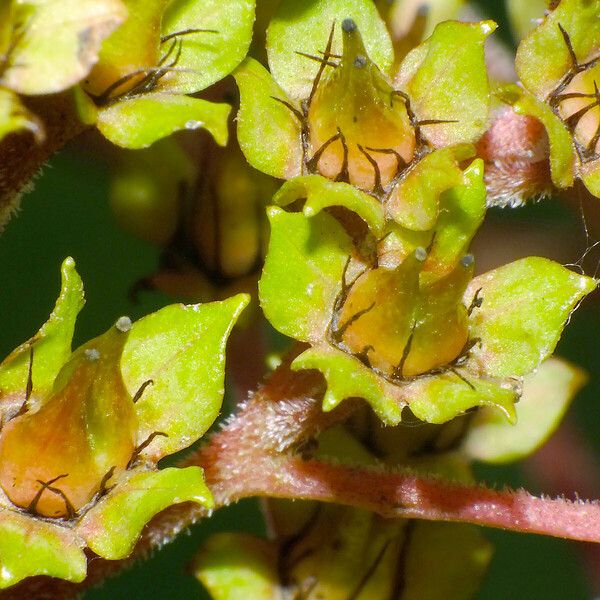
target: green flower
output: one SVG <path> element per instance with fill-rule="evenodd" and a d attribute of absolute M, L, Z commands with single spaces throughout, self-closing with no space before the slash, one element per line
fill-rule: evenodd
<path fill-rule="evenodd" d="M 83 305 L 83 288 L 72 259 L 67 259 L 62 266 L 63 283 L 60 297 L 48 321 L 35 336 L 17 348 L 0 365 L 0 410 L 4 427 L 0 433 L 0 527 L 4 541 L 0 546 L 0 587 L 8 587 L 29 576 L 44 574 L 79 582 L 86 577 L 85 547 L 106 559 L 122 559 L 130 553 L 145 524 L 156 514 L 172 504 L 190 501 L 209 508 L 214 504 L 199 467 L 157 469 L 158 460 L 189 446 L 205 433 L 220 412 L 223 393 L 224 349 L 230 330 L 249 299 L 243 295 L 207 305 L 171 305 L 132 324 L 126 316 L 119 319 L 113 328 L 71 353 L 71 342 L 76 317 Z"/>
<path fill-rule="evenodd" d="M 432 275 L 425 270 L 430 256 L 422 246 L 410 252 L 398 263 L 381 266 L 365 263 L 341 223 L 323 211 L 311 217 L 274 208 L 269 210 L 272 232 L 269 250 L 259 288 L 261 304 L 268 319 L 280 332 L 312 345 L 291 366 L 296 369 L 320 369 L 328 382 L 323 402 L 323 410 L 331 410 L 347 397 L 363 397 L 388 425 L 400 422 L 406 406 L 420 419 L 440 424 L 475 406 L 490 405 L 498 408 L 511 420 L 515 420 L 514 403 L 520 396 L 521 377 L 533 371 L 552 352 L 568 317 L 581 298 L 596 287 L 596 282 L 543 258 L 525 258 L 472 279 L 473 257 L 468 254 L 455 262 L 456 246 L 438 254 L 445 259 Z M 467 186 L 462 190 L 467 197 L 473 188 Z"/>
<path fill-rule="evenodd" d="M 523 87 L 512 85 L 497 90 L 500 98 L 511 105 L 517 114 L 532 116 L 540 121 L 548 134 L 552 183 L 558 188 L 569 188 L 578 176 L 593 195 L 600 196 L 600 162 L 598 158 L 600 131 L 600 97 L 597 83 L 600 79 L 600 67 L 598 60 L 600 49 L 600 1 L 563 0 L 521 42 L 517 51 L 516 68 Z M 546 59 L 551 55 L 552 61 Z"/>
<path fill-rule="evenodd" d="M 300 7 L 293 1 L 282 2 L 268 29 L 267 46 L 271 74 L 254 59 L 247 59 L 233 72 L 242 94 L 237 126 L 240 145 L 248 160 L 254 167 L 276 177 L 288 179 L 298 176 L 320 175 L 336 182 L 346 182 L 362 190 L 364 204 L 373 204 L 365 196 L 370 196 L 383 204 L 388 214 L 403 226 L 418 231 L 431 229 L 437 217 L 439 195 L 461 182 L 460 163 L 474 154 L 472 145 L 486 128 L 489 103 L 489 87 L 484 62 L 483 48 L 485 39 L 495 28 L 494 22 L 469 23 L 443 22 L 436 27 L 430 38 L 409 53 L 398 68 L 394 67 L 393 47 L 385 25 L 372 2 L 339 0 L 332 2 L 321 0 Z M 422 184 L 423 172 L 431 173 L 431 162 L 441 172 L 427 190 Z M 420 204 L 427 204 L 427 214 L 420 214 Z M 409 211 L 402 210 L 408 202 Z"/>

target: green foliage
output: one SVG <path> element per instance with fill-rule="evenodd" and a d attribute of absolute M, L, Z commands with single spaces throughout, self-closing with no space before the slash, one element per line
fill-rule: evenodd
<path fill-rule="evenodd" d="M 338 206 L 346 208 L 360 216 L 368 225 L 375 235 L 382 236 L 384 227 L 384 214 L 381 205 L 376 199 L 348 184 L 343 182 L 333 182 L 319 175 L 308 175 L 295 178 L 285 183 L 273 197 L 273 203 L 284 207 L 300 199 L 306 199 L 303 208 L 304 215 L 310 217 L 315 215 L 327 207 Z"/>
<path fill-rule="evenodd" d="M 171 505 L 186 502 L 193 502 L 210 509 L 213 505 L 213 498 L 204 481 L 202 468 L 197 467 L 167 468 L 158 471 L 133 473 L 111 491 L 91 510 L 82 518 L 77 528 L 77 532 L 92 551 L 106 559 L 115 560 L 126 558 L 131 552 L 143 528 L 153 516 Z"/>
<path fill-rule="evenodd" d="M 149 2 L 111 0 L 8 3 L 0 39 L 0 85 L 21 94 L 43 94 L 59 92 L 82 82 L 77 98 L 79 116 L 85 124 L 97 124 L 99 130 L 112 142 L 126 148 L 144 148 L 178 130 L 206 128 L 220 145 L 226 145 L 229 105 L 213 103 L 184 95 L 199 92 L 227 75 L 243 60 L 251 41 L 254 16 L 254 2 L 250 0 L 229 0 L 221 2 L 174 1 L 156 0 Z M 40 137 L 39 124 L 19 107 L 17 99 L 7 95 L 0 117 L 0 135 L 29 128 Z"/>
<path fill-rule="evenodd" d="M 229 105 L 213 103 L 207 101 L 186 96 L 163 93 L 154 93 L 135 98 L 122 100 L 98 112 L 97 128 L 112 142 L 123 147 L 133 149 L 146 148 L 158 140 L 180 130 L 194 130 L 203 128 L 212 134 L 219 145 L 226 145 L 228 136 L 227 121 L 230 110 Z"/>
<path fill-rule="evenodd" d="M 281 178 L 287 178 L 300 174 L 302 157 L 300 134 L 300 126 L 295 117 L 288 108 L 273 99 L 285 99 L 285 94 L 263 66 L 252 58 L 248 58 L 233 72 L 240 91 L 240 108 L 237 115 L 238 121 L 237 134 L 240 145 L 247 159 L 251 165 L 269 175 Z"/>

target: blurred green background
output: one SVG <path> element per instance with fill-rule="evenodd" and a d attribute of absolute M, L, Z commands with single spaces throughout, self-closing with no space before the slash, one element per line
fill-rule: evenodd
<path fill-rule="evenodd" d="M 3 319 L 0 334 L 0 355 L 5 356 L 15 346 L 32 335 L 50 312 L 59 290 L 59 265 L 66 255 L 73 256 L 86 286 L 87 304 L 78 320 L 75 344 L 100 334 L 122 314 L 137 318 L 169 302 L 168 298 L 157 293 L 143 293 L 137 305 L 129 299 L 128 292 L 133 282 L 152 271 L 157 264 L 158 250 L 128 236 L 116 228 L 107 204 L 107 172 L 101 164 L 71 150 L 54 157 L 36 182 L 35 190 L 24 199 L 22 209 L 0 238 L 0 261 L 2 272 L 0 291 L 0 313 Z M 483 600 L 512 598 L 536 600 L 583 600 L 591 597 L 580 561 L 573 544 L 555 539 L 490 530 L 485 532 L 496 547 L 496 556 L 479 598 Z M 239 530 L 261 533 L 263 529 L 257 501 L 245 501 L 216 513 L 213 518 L 197 525 L 149 559 L 85 594 L 85 600 L 168 598 L 174 600 L 207 598 L 200 586 L 186 571 L 187 565 L 202 540 L 216 530 Z M 600 390 L 600 353 L 598 349 L 600 315 L 599 306 L 589 303 L 575 314 L 560 344 L 558 353 L 585 368 L 591 375 L 591 381 L 574 403 L 572 414 L 596 454 L 600 453 L 600 412 L 597 407 Z M 574 216 L 553 201 L 509 212 L 490 211 L 487 223 L 505 228 L 559 231 L 573 222 Z M 478 476 L 498 486 L 522 486 L 536 491 L 536 484 L 525 477 L 517 467 L 503 468 L 477 467 Z M 501 2 L 483 2 L 494 18 L 504 22 Z M 586 244 L 582 233 L 581 248 Z"/>

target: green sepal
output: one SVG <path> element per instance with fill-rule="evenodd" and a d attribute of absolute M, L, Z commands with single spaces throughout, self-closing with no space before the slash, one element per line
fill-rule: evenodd
<path fill-rule="evenodd" d="M 504 463 L 519 460 L 531 454 L 550 437 L 561 421 L 573 398 L 588 378 L 580 369 L 558 358 L 551 357 L 543 363 L 537 371 L 525 378 L 521 397 L 516 407 L 517 423 L 511 425 L 496 412 L 486 408 L 477 412 L 470 423 L 467 435 L 462 445 L 463 452 L 471 459 L 492 463 Z"/>
<path fill-rule="evenodd" d="M 499 89 L 496 93 L 502 100 L 512 105 L 513 109 L 517 114 L 530 116 L 540 120 L 548 135 L 550 151 L 549 157 L 552 181 L 559 188 L 566 188 L 573 185 L 576 156 L 572 136 L 564 122 L 553 112 L 549 105 L 539 100 L 516 85 L 508 85 Z"/>
<path fill-rule="evenodd" d="M 402 66 L 396 82 L 410 95 L 411 105 L 418 120 L 448 120 L 457 122 L 427 125 L 423 127 L 423 134 L 436 148 L 453 144 L 475 142 L 486 129 L 490 102 L 488 81 L 484 57 L 484 44 L 486 37 L 494 31 L 497 25 L 492 21 L 484 21 L 477 23 L 463 23 L 455 21 L 447 21 L 437 25 L 431 37 L 409 54 Z"/>
<path fill-rule="evenodd" d="M 168 7 L 163 18 L 162 32 L 163 36 L 192 29 L 203 29 L 212 31 L 199 32 L 180 36 L 181 44 L 181 53 L 176 65 L 177 71 L 173 72 L 165 82 L 164 88 L 172 93 L 184 94 L 197 92 L 220 80 L 231 72 L 244 58 L 249 48 L 252 37 L 255 6 L 254 0 L 174 0 Z M 163 46 L 171 43 L 167 41 Z"/>
<path fill-rule="evenodd" d="M 486 211 L 486 188 L 484 180 L 484 165 L 482 159 L 476 159 L 464 172 L 464 183 L 454 187 L 442 193 L 440 197 L 440 208 L 433 239 L 421 272 L 421 283 L 428 284 L 450 273 L 467 251 L 471 241 L 482 222 Z"/>
<path fill-rule="evenodd" d="M 525 375 L 531 372 L 552 353 L 569 316 L 581 299 L 596 288 L 597 282 L 592 278 L 578 274 L 553 261 L 538 257 L 529 257 L 511 263 L 474 278 L 465 293 L 465 305 L 469 306 L 478 289 L 482 304 L 470 316 L 470 339 L 480 338 L 480 342 L 471 349 L 469 361 L 478 365 L 475 369 L 494 377 L 511 377 Z"/>
<path fill-rule="evenodd" d="M 32 338 L 15 349 L 0 365 L 0 397 L 9 393 L 25 392 L 29 372 L 30 350 L 34 351 L 32 375 L 33 392 L 36 397 L 46 396 L 50 391 L 58 373 L 71 354 L 71 344 L 77 316 L 84 304 L 83 284 L 75 268 L 75 261 L 69 257 L 61 265 L 61 290 L 53 311 L 46 322 Z"/>
<path fill-rule="evenodd" d="M 519 78 L 526 88 L 540 99 L 545 99 L 556 87 L 573 65 L 572 59 L 559 25 L 565 30 L 569 37 L 577 60 L 581 64 L 594 57 L 600 46 L 600 0 L 562 0 L 559 4 L 544 20 L 541 25 L 534 29 L 519 45 L 516 56 L 516 68 Z"/>
<path fill-rule="evenodd" d="M 320 51 L 324 51 L 332 27 L 335 21 L 336 29 L 332 49 L 333 54 L 342 54 L 342 40 L 340 24 L 347 18 L 353 19 L 362 36 L 369 57 L 384 73 L 389 72 L 393 59 L 393 49 L 388 32 L 373 3 L 369 0 L 316 0 L 299 4 L 297 0 L 283 0 L 269 26 L 267 33 L 267 48 L 270 68 L 273 77 L 290 98 L 296 100 L 307 99 L 319 68 L 318 64 L 298 54 L 300 52 L 318 56 Z"/>
<path fill-rule="evenodd" d="M 249 295 L 240 294 L 224 301 L 193 305 L 170 305 L 137 321 L 131 331 L 121 359 L 121 368 L 126 386 L 133 397 L 146 381 L 152 381 L 134 406 L 139 421 L 138 440 L 142 441 L 154 432 L 166 433 L 168 437 L 156 437 L 143 454 L 156 461 L 162 457 L 187 447 L 206 432 L 220 412 L 224 391 L 225 348 L 228 337 L 238 317 L 249 301 Z"/>
<path fill-rule="evenodd" d="M 25 131 L 29 131 L 40 143 L 44 138 L 44 132 L 43 123 L 34 115 L 24 107 L 20 101 L 18 96 L 10 90 L 6 89 L 0 87 L 0 141 L 9 134 Z"/>
<path fill-rule="evenodd" d="M 127 480 L 118 484 L 81 519 L 76 530 L 93 552 L 106 559 L 115 560 L 126 558 L 131 552 L 143 528 L 153 516 L 170 506 L 186 502 L 194 502 L 209 509 L 214 505 L 213 497 L 205 482 L 203 471 L 199 466 L 185 468 L 167 468 L 159 471 L 141 472 L 132 472 Z"/>
<path fill-rule="evenodd" d="M 87 559 L 83 551 L 83 542 L 71 529 L 34 519 L 28 515 L 23 515 L 11 510 L 3 509 L 0 513 L 0 589 L 5 589 L 28 577 L 44 575 L 78 583 L 85 579 L 87 571 Z"/>
<path fill-rule="evenodd" d="M 493 553 L 492 547 L 477 527 L 460 523 L 448 523 L 417 521 L 414 526 L 408 553 L 407 551 L 402 600 L 471 600 L 476 594 L 485 575 Z"/>
<path fill-rule="evenodd" d="M 219 533 L 210 537 L 203 545 L 192 566 L 193 575 L 207 588 L 213 600 L 273 600 L 279 597 L 280 587 L 277 565 L 276 546 L 271 542 L 247 534 L 237 533 Z"/>
<path fill-rule="evenodd" d="M 237 116 L 237 137 L 241 148 L 249 163 L 257 169 L 274 177 L 286 179 L 300 174 L 302 169 L 301 125 L 297 117 L 280 101 L 289 102 L 286 95 L 273 79 L 268 71 L 257 61 L 248 57 L 233 73 L 240 92 L 240 106 Z"/>
<path fill-rule="evenodd" d="M 311 369 L 316 369 L 322 372 L 327 382 L 327 390 L 323 399 L 323 411 L 329 412 L 339 405 L 344 399 L 356 397 L 365 399 L 371 406 L 381 420 L 388 425 L 396 425 L 401 421 L 403 408 L 406 404 L 401 389 L 385 380 L 354 357 L 327 344 L 323 344 L 308 349 L 298 356 L 292 364 L 292 370 Z"/>
<path fill-rule="evenodd" d="M 513 382 L 495 381 L 477 377 L 465 370 L 457 369 L 463 379 L 454 372 L 449 371 L 436 375 L 418 378 L 410 382 L 406 388 L 407 400 L 411 410 L 415 416 L 426 422 L 439 424 L 444 423 L 474 407 L 483 406 L 490 406 L 499 410 L 502 417 L 512 423 L 516 420 L 514 403 L 518 400 L 519 394 L 518 387 Z"/>
<path fill-rule="evenodd" d="M 284 184 L 273 197 L 273 203 L 283 207 L 300 199 L 306 199 L 303 209 L 304 216 L 311 217 L 319 213 L 325 208 L 333 206 L 340 206 L 356 213 L 368 224 L 373 234 L 378 237 L 382 235 L 384 224 L 384 213 L 381 203 L 373 197 L 344 182 L 334 182 L 319 175 L 307 175 L 292 179 Z"/>
<path fill-rule="evenodd" d="M 301 213 L 289 213 L 277 207 L 272 207 L 267 210 L 271 226 L 271 233 L 268 252 L 259 285 L 259 297 L 264 314 L 273 326 L 282 333 L 298 340 L 317 342 L 322 340 L 331 319 L 335 300 L 341 288 L 344 269 L 352 250 L 351 239 L 338 222 L 325 211 L 309 218 Z"/>
<path fill-rule="evenodd" d="M 425 231 L 433 228 L 438 218 L 440 195 L 445 191 L 459 185 L 463 184 L 463 173 L 457 163 L 476 154 L 474 147 L 468 144 L 461 144 L 437 150 L 426 155 L 410 169 L 396 187 L 386 205 L 386 212 L 389 217 L 408 229 L 419 231 Z"/>
<path fill-rule="evenodd" d="M 226 145 L 228 137 L 227 121 L 231 107 L 224 103 L 214 103 L 188 96 L 163 93 L 154 93 L 119 101 L 99 111 L 97 123 L 97 127 L 104 136 L 116 145 L 131 149 L 146 148 L 156 141 L 177 131 L 188 130 L 206 129 L 220 146 Z"/>
<path fill-rule="evenodd" d="M 28 95 L 56 93 L 66 89 L 84 78 L 96 62 L 102 41 L 127 17 L 126 7 L 118 0 L 59 0 L 50 2 L 16 2 L 13 18 L 15 24 L 20 23 L 22 27 L 22 34 L 11 53 L 9 66 L 0 77 L 1 84 L 19 93 Z"/>

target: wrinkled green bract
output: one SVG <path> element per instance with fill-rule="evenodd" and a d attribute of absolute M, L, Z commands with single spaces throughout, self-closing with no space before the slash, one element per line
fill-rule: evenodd
<path fill-rule="evenodd" d="M 42 125 L 36 117 L 22 105 L 17 95 L 8 89 L 0 88 L 0 141 L 9 134 L 25 131 L 29 131 L 35 137 L 41 141 L 43 137 Z"/>
<path fill-rule="evenodd" d="M 45 574 L 75 582 L 86 578 L 86 547 L 108 560 L 126 558 L 131 551 L 146 523 L 158 512 L 174 504 L 192 501 L 210 510 L 214 503 L 200 467 L 157 469 L 158 459 L 190 445 L 206 432 L 220 411 L 224 390 L 225 341 L 249 298 L 242 294 L 221 302 L 193 306 L 171 305 L 132 324 L 127 317 L 120 318 L 112 329 L 71 353 L 71 340 L 77 315 L 83 304 L 83 286 L 70 257 L 63 262 L 61 294 L 48 321 L 32 339 L 18 348 L 0 366 L 0 385 L 4 425 L 0 434 L 0 483 L 5 493 L 0 494 L 2 541 L 0 545 L 1 587 L 9 587 L 26 577 Z"/>
<path fill-rule="evenodd" d="M 522 376 L 531 372 L 552 353 L 570 313 L 581 299 L 595 289 L 597 281 L 569 270 L 554 262 L 544 258 L 532 257 L 519 260 L 475 278 L 466 293 L 468 300 L 478 291 L 483 300 L 481 308 L 473 312 L 471 334 L 481 339 L 481 343 L 473 348 L 472 359 L 491 376 Z"/>
<path fill-rule="evenodd" d="M 328 207 L 335 206 L 345 207 L 359 215 L 369 226 L 375 235 L 382 235 L 384 226 L 384 213 L 380 202 L 363 192 L 348 184 L 341 182 L 333 182 L 319 175 L 310 175 L 301 177 L 296 177 L 283 185 L 273 198 L 273 203 L 281 206 L 285 206 L 294 202 L 299 199 L 306 199 L 302 212 L 309 217 L 313 216 Z"/>
<path fill-rule="evenodd" d="M 302 157 L 300 135 L 300 124 L 288 108 L 273 98 L 285 100 L 285 94 L 262 65 L 251 58 L 247 58 L 233 73 L 240 92 L 240 108 L 237 115 L 237 135 L 240 146 L 250 164 L 269 175 L 281 178 L 288 178 L 301 173 Z"/>
<path fill-rule="evenodd" d="M 169 76 L 168 85 L 170 91 L 180 93 L 192 93 L 205 88 L 226 76 L 244 59 L 251 41 L 255 6 L 254 0 L 174 0 L 169 5 L 163 17 L 162 32 L 165 37 L 179 32 L 194 29 L 206 30 L 190 36 L 182 42 L 182 52 L 177 65 L 178 71 Z"/>
<path fill-rule="evenodd" d="M 9 587 L 30 576 L 46 575 L 74 582 L 84 581 L 87 571 L 87 560 L 83 550 L 82 543 L 69 529 L 40 521 L 33 521 L 29 516 L 17 514 L 13 511 L 3 510 L 0 514 L 0 558 L 2 565 L 0 572 L 0 590 Z"/>
<path fill-rule="evenodd" d="M 204 482 L 203 471 L 198 466 L 185 468 L 168 468 L 155 472 L 140 472 L 131 476 L 113 490 L 90 511 L 86 514 L 78 525 L 77 532 L 85 541 L 88 547 L 97 554 L 109 560 L 115 560 L 125 558 L 129 555 L 144 526 L 153 516 L 169 506 L 183 502 L 194 502 L 208 508 L 213 506 L 212 495 Z"/>

